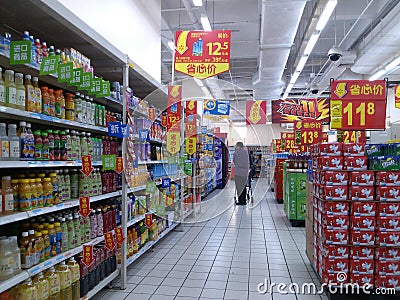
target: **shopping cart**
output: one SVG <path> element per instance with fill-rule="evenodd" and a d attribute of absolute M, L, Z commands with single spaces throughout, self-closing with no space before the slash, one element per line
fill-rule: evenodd
<path fill-rule="evenodd" d="M 249 174 L 246 186 L 246 199 L 247 203 L 249 203 L 253 204 L 253 194 L 251 182 L 252 180 Z M 238 197 L 236 187 L 235 189 L 234 201 L 235 205 L 236 205 Z"/>

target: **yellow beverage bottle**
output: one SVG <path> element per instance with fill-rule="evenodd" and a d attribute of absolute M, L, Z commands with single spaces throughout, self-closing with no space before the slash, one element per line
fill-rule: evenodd
<path fill-rule="evenodd" d="M 59 274 L 55 272 L 55 269 L 56 268 L 52 267 L 47 270 L 45 274 L 45 278 L 48 282 L 49 284 L 50 294 L 48 299 L 51 300 L 61 300 L 61 286 Z"/>
<path fill-rule="evenodd" d="M 37 292 L 37 300 L 45 300 L 49 299 L 50 290 L 49 283 L 45 278 L 42 272 L 41 272 L 35 276 L 33 280 L 33 284 L 35 285 Z"/>
<path fill-rule="evenodd" d="M 14 71 L 10 70 L 6 70 L 5 73 L 5 79 L 4 83 L 5 91 L 5 98 L 6 106 L 13 108 L 16 108 L 16 88 L 14 80 Z"/>
<path fill-rule="evenodd" d="M 29 300 L 38 299 L 37 296 L 37 290 L 30 277 L 23 282 L 23 283 L 18 286 L 16 295 L 16 299 L 21 300 Z"/>
<path fill-rule="evenodd" d="M 51 250 L 50 239 L 49 233 L 47 229 L 41 230 L 43 239 L 44 247 L 44 260 L 50 259 L 51 255 L 50 257 Z"/>
<path fill-rule="evenodd" d="M 26 110 L 26 90 L 24 85 L 23 74 L 19 73 L 16 73 L 15 76 L 16 96 L 16 108 L 20 109 L 21 110 Z"/>
<path fill-rule="evenodd" d="M 44 241 L 42 232 L 38 231 L 35 231 L 36 243 L 35 245 L 36 249 L 36 254 L 38 258 L 36 259 L 39 263 L 44 262 L 45 258 L 44 247 Z"/>
<path fill-rule="evenodd" d="M 36 97 L 35 93 L 35 89 L 33 85 L 32 86 L 31 75 L 27 74 L 26 76 L 25 74 L 25 86 L 26 96 L 25 94 L 26 103 L 25 107 L 26 111 L 35 112 L 36 112 L 36 108 L 35 97 Z"/>
<path fill-rule="evenodd" d="M 79 264 L 73 259 L 75 258 L 71 258 L 68 262 L 67 264 L 70 269 L 71 278 L 72 294 L 72 299 L 79 299 L 80 297 L 80 269 Z"/>
<path fill-rule="evenodd" d="M 33 178 L 29 179 L 29 180 L 31 188 L 31 195 L 32 193 L 31 202 L 31 209 L 35 209 L 37 208 L 38 198 L 39 198 L 36 184 L 36 180 Z"/>
<path fill-rule="evenodd" d="M 44 197 L 43 193 L 44 193 L 43 189 L 42 180 L 41 178 L 35 178 L 37 193 L 36 192 L 37 200 L 37 207 L 39 208 L 44 207 Z"/>
<path fill-rule="evenodd" d="M 69 267 L 65 264 L 65 260 L 58 265 L 56 267 L 56 273 L 58 273 L 60 278 L 61 294 L 61 300 L 73 300 L 72 295 L 72 290 L 71 273 Z"/>

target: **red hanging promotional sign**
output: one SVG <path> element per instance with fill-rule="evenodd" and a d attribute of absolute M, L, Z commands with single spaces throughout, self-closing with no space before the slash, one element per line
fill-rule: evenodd
<path fill-rule="evenodd" d="M 400 110 L 400 85 L 396 85 L 395 87 L 394 85 L 394 90 L 395 104 L 395 108 L 399 108 Z"/>
<path fill-rule="evenodd" d="M 197 101 L 193 100 L 189 100 L 191 101 L 186 101 L 185 120 L 185 136 L 186 138 L 194 136 L 196 136 L 197 132 Z"/>
<path fill-rule="evenodd" d="M 86 197 L 79 197 L 79 213 L 81 216 L 85 218 L 89 216 L 91 211 L 90 206 L 90 201 L 89 197 L 85 196 Z"/>
<path fill-rule="evenodd" d="M 149 107 L 148 110 L 148 116 L 149 120 L 154 121 L 156 118 L 155 108 L 153 107 Z"/>
<path fill-rule="evenodd" d="M 198 30 L 194 31 L 175 31 L 175 42 L 176 46 L 174 58 L 174 66 L 175 70 L 190 76 L 203 79 L 208 78 L 227 71 L 230 69 L 230 54 L 231 34 L 231 30 L 223 30 L 203 31 Z"/>
<path fill-rule="evenodd" d="M 111 251 L 114 250 L 114 249 L 116 245 L 114 237 L 112 232 L 107 232 L 109 233 L 104 233 L 105 246 L 107 249 Z"/>
<path fill-rule="evenodd" d="M 122 173 L 124 169 L 123 162 L 123 158 L 121 157 L 116 157 L 116 171 L 119 175 L 120 174 Z"/>
<path fill-rule="evenodd" d="M 145 214 L 145 224 L 149 229 L 153 224 L 152 214 Z"/>
<path fill-rule="evenodd" d="M 294 133 L 282 132 L 281 133 L 281 148 L 286 151 L 289 151 L 293 149 L 297 149 L 298 148 L 296 144 L 295 143 L 295 137 Z"/>
<path fill-rule="evenodd" d="M 88 267 L 94 262 L 93 247 L 93 245 L 83 245 L 83 263 Z"/>
<path fill-rule="evenodd" d="M 180 133 L 180 124 L 182 109 L 182 86 L 176 85 L 172 86 L 168 86 L 168 100 L 167 117 L 168 115 L 167 124 L 167 131 L 172 131 L 176 132 L 179 131 Z"/>
<path fill-rule="evenodd" d="M 246 102 L 246 123 L 247 125 L 251 125 L 266 124 L 266 102 L 265 100 L 261 100 L 253 101 L 251 100 Z"/>
<path fill-rule="evenodd" d="M 386 127 L 386 101 L 387 93 L 385 80 L 367 81 L 369 80 L 351 80 L 347 81 L 339 80 L 333 80 L 331 83 L 331 99 L 330 103 L 331 129 L 350 130 L 384 130 Z"/>
<path fill-rule="evenodd" d="M 167 122 L 168 118 L 167 113 L 163 113 L 161 117 L 161 124 L 163 127 L 167 127 L 168 121 Z"/>
<path fill-rule="evenodd" d="M 123 235 L 123 231 L 121 227 L 117 227 L 116 229 L 115 227 L 115 235 L 116 241 L 119 245 L 123 245 L 122 244 L 124 240 L 125 239 Z"/>
<path fill-rule="evenodd" d="M 311 145 L 320 142 L 322 135 L 322 123 L 323 122 L 310 119 L 306 119 L 298 121 L 297 120 L 294 124 L 295 136 L 295 143 L 299 145 Z"/>
<path fill-rule="evenodd" d="M 329 100 L 324 98 L 325 99 L 299 99 L 293 100 L 289 99 L 283 100 L 272 100 L 272 123 L 292 123 L 295 121 L 305 119 L 313 119 L 321 121 L 324 123 L 329 123 Z"/>
<path fill-rule="evenodd" d="M 80 171 L 86 176 L 88 177 L 90 175 L 93 170 L 91 158 L 91 155 L 85 155 L 87 156 L 82 156 L 82 166 Z"/>

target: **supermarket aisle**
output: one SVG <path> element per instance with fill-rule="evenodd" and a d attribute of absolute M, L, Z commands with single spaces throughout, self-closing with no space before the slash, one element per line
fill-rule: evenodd
<path fill-rule="evenodd" d="M 282 205 L 278 205 L 269 193 L 267 199 L 263 201 L 253 209 L 232 206 L 221 215 L 211 220 L 205 222 L 186 225 L 184 232 L 173 232 L 158 244 L 153 252 L 146 254 L 129 269 L 128 288 L 123 291 L 102 291 L 96 299 L 198 299 L 236 299 L 240 300 L 249 299 L 321 299 L 320 296 L 298 295 L 260 295 L 257 291 L 258 284 L 266 279 L 270 282 L 279 283 L 310 283 L 314 281 L 319 286 L 318 281 L 309 264 L 305 254 L 305 233 L 304 228 L 290 228 L 283 211 Z M 232 197 L 232 191 L 228 188 L 224 190 L 225 196 Z M 260 184 L 255 192 L 255 196 L 262 193 Z"/>

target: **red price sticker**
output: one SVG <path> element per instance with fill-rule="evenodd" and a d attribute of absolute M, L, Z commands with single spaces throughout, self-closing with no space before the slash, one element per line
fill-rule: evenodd
<path fill-rule="evenodd" d="M 116 160 L 116 172 L 119 174 L 121 174 L 123 171 L 124 170 L 123 161 L 122 157 L 117 157 Z"/>
<path fill-rule="evenodd" d="M 348 143 L 366 143 L 366 136 L 365 131 L 345 131 L 339 132 L 338 130 L 338 141 L 343 141 L 341 142 Z M 341 140 L 339 138 L 341 135 Z"/>
<path fill-rule="evenodd" d="M 82 167 L 80 171 L 86 176 L 88 177 L 91 173 L 93 170 L 92 164 L 91 155 L 86 155 L 88 156 L 82 156 Z"/>
<path fill-rule="evenodd" d="M 331 83 L 331 100 L 330 104 L 331 120 L 331 128 L 335 129 L 350 130 L 384 130 L 386 127 L 386 80 L 380 80 L 373 81 L 363 80 L 358 80 L 342 81 L 338 80 Z"/>
<path fill-rule="evenodd" d="M 123 245 L 122 244 L 124 240 L 125 239 L 123 235 L 123 231 L 121 227 L 117 227 L 115 230 L 115 233 L 116 241 L 119 245 Z"/>
<path fill-rule="evenodd" d="M 90 206 L 90 201 L 89 197 L 85 196 L 86 197 L 79 197 L 79 211 L 80 215 L 85 218 L 88 217 L 91 211 Z"/>
<path fill-rule="evenodd" d="M 145 224 L 149 229 L 153 224 L 152 214 L 146 214 L 145 217 Z"/>
<path fill-rule="evenodd" d="M 105 246 L 107 249 L 111 251 L 114 250 L 114 249 L 116 245 L 114 237 L 112 232 L 107 232 L 109 233 L 104 233 Z"/>
<path fill-rule="evenodd" d="M 93 249 L 93 245 L 84 245 L 83 248 L 83 263 L 88 267 L 92 264 L 94 260 Z"/>

